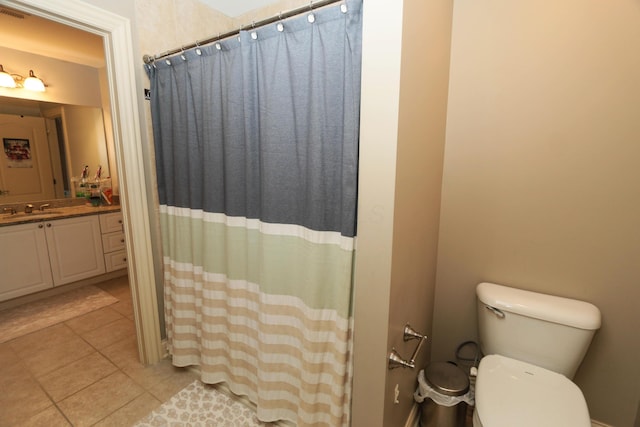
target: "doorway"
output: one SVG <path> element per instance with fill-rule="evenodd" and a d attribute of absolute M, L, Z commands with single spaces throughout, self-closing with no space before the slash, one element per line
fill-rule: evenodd
<path fill-rule="evenodd" d="M 129 19 L 86 3 L 69 0 L 9 0 L 2 3 L 6 6 L 99 35 L 104 38 L 107 61 L 107 77 L 111 101 L 111 110 L 117 170 L 120 183 L 120 190 L 125 232 L 129 254 L 129 276 L 140 360 L 146 364 L 153 364 L 163 356 L 156 290 L 148 206 L 146 198 L 148 185 L 145 179 L 140 121 L 134 69 L 133 44 Z"/>

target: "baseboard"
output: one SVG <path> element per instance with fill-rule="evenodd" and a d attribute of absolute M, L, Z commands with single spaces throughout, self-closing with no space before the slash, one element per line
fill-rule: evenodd
<path fill-rule="evenodd" d="M 591 423 L 592 427 L 613 427 L 613 426 L 595 420 L 591 420 Z"/>
<path fill-rule="evenodd" d="M 404 427 L 419 427 L 419 404 L 415 402 L 414 401 L 412 408 L 405 424 Z"/>

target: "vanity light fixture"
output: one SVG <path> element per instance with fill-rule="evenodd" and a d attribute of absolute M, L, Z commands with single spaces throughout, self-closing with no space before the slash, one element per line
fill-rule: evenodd
<path fill-rule="evenodd" d="M 0 63 L 0 87 L 10 88 L 14 88 L 17 86 L 15 81 L 13 77 L 8 73 L 4 71 L 3 67 Z"/>
<path fill-rule="evenodd" d="M 23 87 L 28 90 L 39 92 L 45 92 L 45 87 L 44 82 L 34 74 L 33 70 L 29 70 L 29 77 L 25 78 L 23 83 Z"/>
<path fill-rule="evenodd" d="M 0 63 L 0 87 L 9 88 L 23 88 L 27 90 L 39 92 L 45 92 L 45 85 L 43 81 L 34 74 L 33 70 L 29 70 L 29 76 L 25 78 L 18 74 L 6 72 Z"/>

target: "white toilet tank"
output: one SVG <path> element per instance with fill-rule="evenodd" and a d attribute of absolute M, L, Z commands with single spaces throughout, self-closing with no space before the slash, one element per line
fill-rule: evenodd
<path fill-rule="evenodd" d="M 594 334 L 601 324 L 601 314 L 597 307 L 586 302 L 523 290 L 490 283 L 480 283 L 476 288 L 480 347 L 484 355 L 497 354 L 530 363 L 562 374 L 572 379 L 584 357 Z"/>

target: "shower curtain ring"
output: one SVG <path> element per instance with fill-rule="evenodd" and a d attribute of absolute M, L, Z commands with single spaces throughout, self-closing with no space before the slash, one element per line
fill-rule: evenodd
<path fill-rule="evenodd" d="M 277 31 L 282 32 L 284 31 L 284 26 L 282 22 L 282 12 L 281 10 L 278 14 L 278 22 L 276 26 Z"/>

